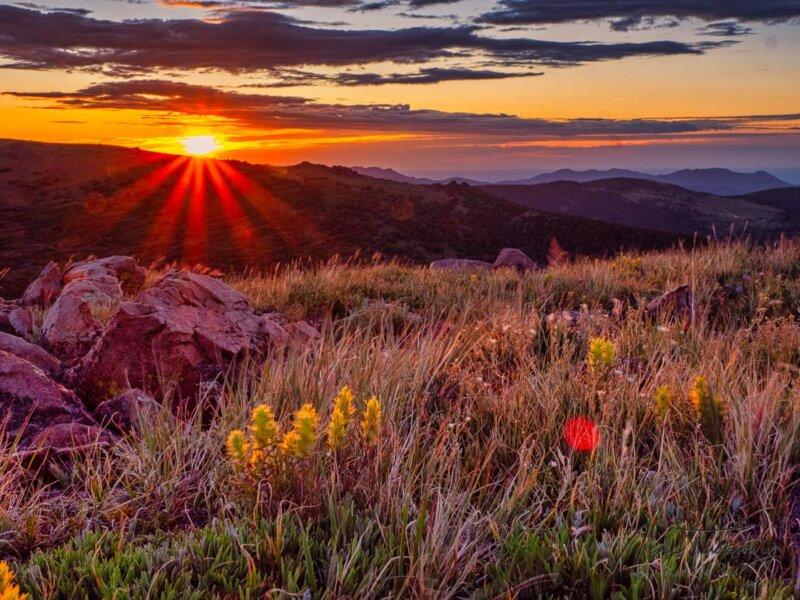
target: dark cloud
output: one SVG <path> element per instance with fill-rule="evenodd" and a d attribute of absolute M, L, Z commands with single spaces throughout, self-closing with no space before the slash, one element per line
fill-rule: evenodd
<path fill-rule="evenodd" d="M 703 35 L 725 37 L 735 37 L 753 34 L 754 30 L 736 21 L 723 21 L 710 23 L 703 27 L 698 29 L 698 34 Z"/>
<path fill-rule="evenodd" d="M 633 119 L 629 120 L 593 119 L 553 120 L 524 118 L 503 114 L 480 114 L 411 109 L 408 105 L 381 105 L 367 104 L 353 105 L 325 104 L 298 97 L 255 94 L 219 90 L 214 88 L 164 80 L 131 80 L 97 84 L 75 92 L 6 92 L 12 96 L 33 100 L 48 101 L 55 107 L 74 107 L 92 109 L 129 109 L 149 111 L 166 116 L 185 115 L 222 118 L 247 128 L 268 130 L 301 128 L 317 130 L 424 133 L 525 140 L 550 138 L 608 136 L 653 136 L 716 131 L 733 131 L 750 128 L 754 121 L 782 121 L 797 120 L 800 115 L 730 117 L 687 119 Z"/>
<path fill-rule="evenodd" d="M 785 21 L 800 17 L 800 3 L 796 0 L 626 0 L 501 0 L 496 8 L 481 17 L 484 22 L 499 24 L 546 24 L 613 19 L 616 30 L 640 25 L 644 19 L 659 17 L 684 19 L 692 17 L 707 21 L 735 20 L 755 22 Z"/>
<path fill-rule="evenodd" d="M 343 66 L 389 61 L 397 63 L 418 63 L 454 56 L 478 56 L 527 66 L 536 65 L 568 66 L 589 62 L 640 56 L 698 54 L 727 42 L 692 44 L 674 41 L 655 41 L 640 43 L 559 42 L 528 39 L 499 39 L 485 36 L 477 26 L 417 27 L 393 30 L 364 30 L 330 29 L 306 26 L 288 16 L 272 12 L 236 12 L 217 20 L 206 21 L 195 19 L 109 21 L 68 13 L 48 13 L 0 5 L 0 56 L 6 59 L 5 68 L 40 69 L 94 69 L 118 75 L 128 75 L 158 70 L 213 69 L 237 73 L 310 65 Z"/>
<path fill-rule="evenodd" d="M 446 68 L 432 67 L 422 69 L 414 73 L 379 74 L 375 73 L 345 73 L 335 76 L 335 83 L 346 86 L 363 85 L 410 84 L 430 84 L 448 81 L 465 80 L 483 80 L 502 79 L 542 75 L 542 72 L 509 72 L 463 68 Z"/>

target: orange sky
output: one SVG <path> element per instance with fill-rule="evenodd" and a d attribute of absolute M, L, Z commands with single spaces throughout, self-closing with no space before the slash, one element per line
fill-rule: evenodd
<path fill-rule="evenodd" d="M 663 16 L 623 32 L 611 29 L 608 19 L 515 26 L 475 25 L 495 4 L 466 1 L 417 10 L 424 15 L 453 15 L 430 20 L 401 17 L 402 5 L 371 12 L 352 12 L 352 6 L 303 6 L 260 18 L 236 19 L 231 13 L 144 3 L 136 10 L 115 0 L 56 2 L 53 6 L 82 9 L 72 13 L 9 7 L 0 28 L 0 63 L 6 64 L 0 86 L 0 136 L 47 141 L 109 143 L 182 153 L 181 137 L 213 134 L 222 146 L 219 156 L 282 164 L 308 160 L 330 163 L 388 166 L 416 172 L 537 171 L 558 167 L 629 167 L 659 169 L 689 166 L 790 169 L 797 167 L 800 124 L 800 36 L 797 22 L 724 19 L 748 31 L 711 37 L 705 29 L 713 19 Z M 195 35 L 186 49 L 156 39 L 164 27 L 184 27 Z M 287 35 L 282 46 L 253 49 L 249 34 L 257 41 Z M 143 90 L 142 82 L 182 83 L 179 90 Z M 414 83 L 361 84 L 360 76 Z M 130 34 L 132 16 L 153 32 Z M 107 49 L 119 42 L 120 50 L 112 56 Z M 119 84 L 110 96 L 104 84 Z M 500 127 L 497 114 L 510 117 Z M 159 65 L 160 55 L 173 63 Z M 750 119 L 775 114 L 773 119 Z"/>

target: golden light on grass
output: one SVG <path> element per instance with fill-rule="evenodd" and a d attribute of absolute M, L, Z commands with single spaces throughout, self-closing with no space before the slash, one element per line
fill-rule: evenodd
<path fill-rule="evenodd" d="M 180 140 L 186 153 L 195 156 L 203 156 L 211 154 L 218 150 L 220 146 L 216 138 L 212 135 L 199 135 L 184 138 Z"/>

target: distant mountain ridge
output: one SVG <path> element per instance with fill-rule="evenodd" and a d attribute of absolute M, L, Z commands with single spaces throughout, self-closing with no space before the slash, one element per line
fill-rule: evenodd
<path fill-rule="evenodd" d="M 537 212 L 468 185 L 415 185 L 364 176 L 351 169 L 306 163 L 285 167 L 159 154 L 136 149 L 96 145 L 52 144 L 0 139 L 0 271 L 9 266 L 11 271 L 0 280 L 0 296 L 17 296 L 49 260 L 61 261 L 116 254 L 134 255 L 144 263 L 161 259 L 188 264 L 199 263 L 222 270 L 263 269 L 293 261 L 317 261 L 359 255 L 367 260 L 375 253 L 416 263 L 454 257 L 493 261 L 503 247 L 516 247 L 544 265 L 553 236 L 572 255 L 606 256 L 623 249 L 658 249 L 678 243 L 679 236 L 566 215 Z"/>
<path fill-rule="evenodd" d="M 486 185 L 479 188 L 495 196 L 517 203 L 529 209 L 583 217 L 621 225 L 633 226 L 690 236 L 696 234 L 726 236 L 731 229 L 737 235 L 746 234 L 761 239 L 774 238 L 782 234 L 795 235 L 800 232 L 800 188 L 783 188 L 734 197 L 725 197 L 691 190 L 672 184 L 633 178 L 616 178 L 582 182 L 561 180 L 545 183 L 521 185 Z"/>
<path fill-rule="evenodd" d="M 351 168 L 360 174 L 377 178 L 419 185 L 426 185 L 455 182 L 473 185 L 534 185 L 559 181 L 586 182 L 619 178 L 640 179 L 676 185 L 689 190 L 723 196 L 735 196 L 779 188 L 788 188 L 794 185 L 762 170 L 749 173 L 739 172 L 724 168 L 684 169 L 670 173 L 659 175 L 633 170 L 616 168 L 604 170 L 593 169 L 585 170 L 561 169 L 522 179 L 505 180 L 494 184 L 471 179 L 456 177 L 440 180 L 409 176 L 392 169 L 359 166 Z"/>

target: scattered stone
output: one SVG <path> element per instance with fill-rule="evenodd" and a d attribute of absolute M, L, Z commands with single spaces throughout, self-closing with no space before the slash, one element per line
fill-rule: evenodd
<path fill-rule="evenodd" d="M 149 395 L 139 389 L 131 389 L 119 395 L 102 402 L 95 411 L 96 418 L 104 425 L 109 425 L 121 433 L 126 433 L 137 430 L 141 419 L 146 418 L 159 410 L 159 404 Z"/>
<path fill-rule="evenodd" d="M 49 426 L 64 423 L 80 423 L 86 425 L 94 425 L 95 421 L 87 412 L 83 405 L 74 393 L 52 380 L 40 369 L 30 362 L 0 349 L 0 421 L 0 428 L 4 433 L 6 441 L 12 441 L 19 436 L 22 446 L 26 445 L 34 436 Z"/>
<path fill-rule="evenodd" d="M 65 360 L 78 359 L 86 353 L 103 330 L 104 323 L 111 315 L 123 297 L 119 281 L 115 277 L 108 275 L 101 275 L 90 278 L 74 279 L 67 283 L 56 301 L 47 313 L 42 326 L 42 334 L 48 348 L 55 354 Z"/>
<path fill-rule="evenodd" d="M 520 250 L 513 248 L 503 248 L 499 254 L 493 266 L 494 269 L 498 269 L 507 268 L 514 269 L 519 272 L 523 272 L 537 269 L 536 263 Z"/>
<path fill-rule="evenodd" d="M 59 360 L 40 347 L 21 338 L 7 333 L 0 332 L 0 350 L 26 360 L 52 377 L 59 377 L 61 374 L 61 364 Z"/>
<path fill-rule="evenodd" d="M 487 262 L 469 259 L 461 259 L 451 258 L 434 261 L 430 263 L 430 268 L 436 270 L 444 270 L 456 272 L 466 272 L 487 271 L 492 269 L 492 264 Z"/>
<path fill-rule="evenodd" d="M 8 319 L 9 325 L 14 334 L 24 337 L 29 337 L 32 335 L 34 326 L 33 317 L 29 309 L 22 307 L 15 307 L 8 314 Z"/>
<path fill-rule="evenodd" d="M 693 294 L 690 286 L 686 285 L 682 285 L 670 290 L 658 297 L 648 303 L 645 310 L 648 317 L 654 320 L 685 319 L 692 319 L 694 311 Z"/>
<path fill-rule="evenodd" d="M 38 277 L 27 288 L 20 300 L 21 306 L 36 306 L 44 308 L 50 306 L 56 299 L 62 288 L 62 273 L 57 263 L 51 261 L 42 271 Z"/>
<path fill-rule="evenodd" d="M 217 375 L 235 358 L 249 352 L 259 352 L 275 341 L 270 330 L 254 312 L 244 296 L 217 279 L 185 271 L 168 272 L 157 284 L 138 295 L 135 302 L 125 302 L 121 304 L 95 345 L 72 371 L 70 377 L 85 394 L 88 403 L 95 406 L 117 391 L 134 387 L 149 391 L 159 390 L 161 383 L 175 383 L 182 398 L 196 398 L 199 383 Z"/>

